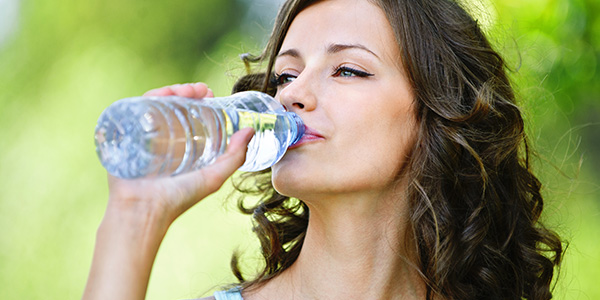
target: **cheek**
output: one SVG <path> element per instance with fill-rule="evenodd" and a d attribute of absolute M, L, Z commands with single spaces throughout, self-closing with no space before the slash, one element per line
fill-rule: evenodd
<path fill-rule="evenodd" d="M 408 160 L 416 139 L 416 133 L 417 129 L 415 121 L 410 112 L 403 112 L 384 118 L 382 113 L 373 117 L 379 117 L 378 121 L 368 126 L 363 126 L 361 134 L 361 140 L 356 142 L 356 152 L 354 156 L 363 162 L 355 166 L 359 168 L 358 172 L 362 172 L 365 182 L 371 182 L 374 184 L 386 184 L 397 177 Z"/>
<path fill-rule="evenodd" d="M 413 142 L 406 135 L 398 134 L 390 134 L 382 136 L 377 140 L 371 138 L 367 144 L 371 147 L 363 147 L 355 152 L 355 157 L 360 158 L 353 161 L 354 163 L 349 164 L 348 172 L 352 172 L 355 174 L 352 178 L 352 182 L 355 187 L 364 189 L 371 188 L 375 189 L 384 187 L 389 185 L 396 179 L 407 162 L 409 158 L 410 149 L 413 147 Z"/>
<path fill-rule="evenodd" d="M 372 109 L 353 110 L 340 108 L 332 121 L 335 125 L 334 136 L 325 143 L 316 147 L 304 150 L 288 152 L 281 161 L 272 168 L 272 176 L 273 186 L 281 194 L 300 198 L 304 200 L 325 193 L 342 193 L 384 189 L 393 183 L 408 160 L 408 156 L 414 144 L 416 133 L 416 124 L 409 112 L 403 111 L 392 113 L 384 107 L 377 110 Z"/>
<path fill-rule="evenodd" d="M 356 120 L 355 125 L 348 132 L 346 139 L 329 158 L 329 166 L 337 169 L 336 176 L 343 188 L 356 191 L 369 189 L 373 190 L 385 188 L 395 181 L 408 161 L 411 149 L 415 146 L 416 127 L 412 117 L 404 113 L 396 115 L 386 115 L 382 113 L 370 115 L 368 119 Z"/>

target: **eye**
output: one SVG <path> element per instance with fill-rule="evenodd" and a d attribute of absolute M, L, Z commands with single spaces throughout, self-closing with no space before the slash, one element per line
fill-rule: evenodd
<path fill-rule="evenodd" d="M 369 77 L 375 75 L 370 73 L 360 70 L 345 66 L 342 66 L 335 68 L 333 73 L 332 76 L 337 77 Z"/>
<path fill-rule="evenodd" d="M 272 79 L 271 82 L 273 85 L 278 86 L 284 85 L 293 81 L 297 77 L 294 75 L 289 74 L 285 73 L 281 73 L 283 74 L 275 74 Z"/>

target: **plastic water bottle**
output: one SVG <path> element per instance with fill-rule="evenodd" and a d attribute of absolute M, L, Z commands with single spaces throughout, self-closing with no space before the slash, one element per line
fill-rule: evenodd
<path fill-rule="evenodd" d="M 102 164 L 110 174 L 123 178 L 132 178 L 175 175 L 207 166 L 215 161 L 218 156 L 224 153 L 232 134 L 243 128 L 250 127 L 255 128 L 255 134 L 248 146 L 245 164 L 238 170 L 247 171 L 260 171 L 272 166 L 283 156 L 287 148 L 299 140 L 304 132 L 304 125 L 296 113 L 286 112 L 280 103 L 265 93 L 251 91 L 238 93 L 227 97 L 196 100 L 174 96 L 158 97 L 137 97 L 121 99 L 108 107 L 100 116 L 95 131 L 96 150 Z"/>

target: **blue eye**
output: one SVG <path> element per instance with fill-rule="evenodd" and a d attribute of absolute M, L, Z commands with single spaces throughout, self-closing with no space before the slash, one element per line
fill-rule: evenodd
<path fill-rule="evenodd" d="M 338 67 L 334 69 L 332 76 L 337 77 L 367 77 L 375 75 L 364 71 L 344 66 L 341 67 Z"/>
<path fill-rule="evenodd" d="M 345 66 L 340 66 L 342 67 L 337 67 L 334 71 L 333 76 L 338 77 L 367 77 L 375 75 L 361 70 L 360 70 Z"/>
<path fill-rule="evenodd" d="M 280 74 L 275 74 L 272 80 L 272 84 L 273 84 L 276 86 L 284 85 L 293 81 L 294 79 L 295 81 L 296 76 L 289 74 L 284 73 Z"/>

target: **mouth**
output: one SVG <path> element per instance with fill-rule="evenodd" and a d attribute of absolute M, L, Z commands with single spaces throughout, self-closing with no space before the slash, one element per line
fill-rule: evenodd
<path fill-rule="evenodd" d="M 317 131 L 307 126 L 305 126 L 305 131 L 303 135 L 298 142 L 297 142 L 289 147 L 288 150 L 296 148 L 301 146 L 304 144 L 320 140 L 322 140 L 325 138 Z"/>

